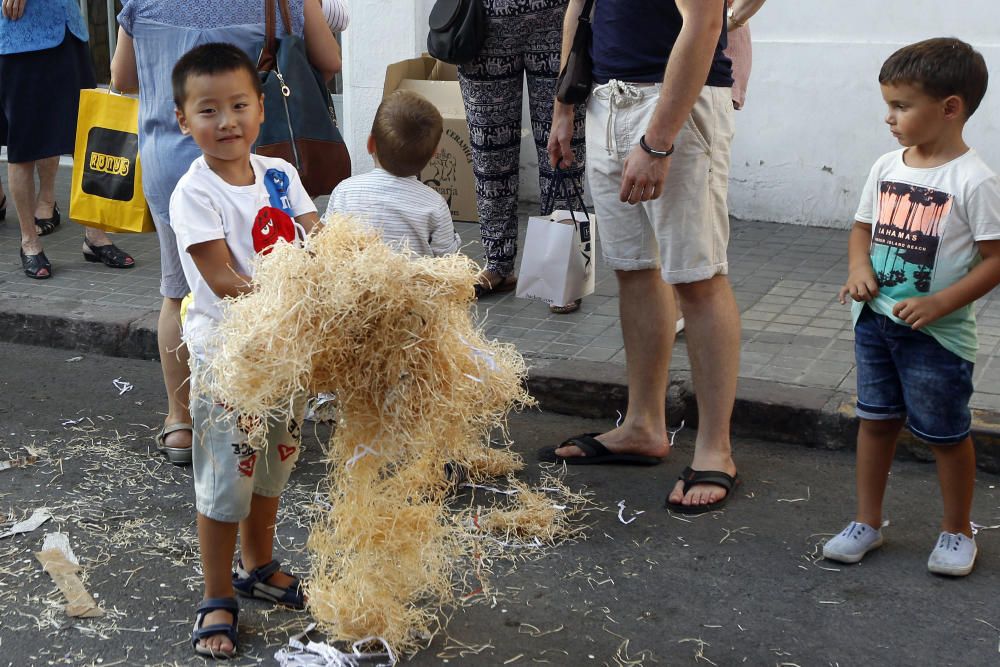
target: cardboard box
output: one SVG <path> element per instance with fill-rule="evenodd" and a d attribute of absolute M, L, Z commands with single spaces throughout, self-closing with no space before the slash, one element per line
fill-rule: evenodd
<path fill-rule="evenodd" d="M 420 180 L 438 191 L 448 203 L 453 219 L 459 221 L 478 222 L 478 214 L 469 134 L 462 97 L 457 79 L 457 68 L 426 55 L 392 64 L 387 67 L 382 99 L 397 90 L 411 90 L 425 96 L 442 113 L 444 130 L 439 146 L 438 152 L 419 176 Z"/>

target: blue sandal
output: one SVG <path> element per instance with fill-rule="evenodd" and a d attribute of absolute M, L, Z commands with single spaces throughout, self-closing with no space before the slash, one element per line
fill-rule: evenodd
<path fill-rule="evenodd" d="M 192 643 L 195 653 L 206 657 L 230 659 L 236 655 L 238 643 L 238 619 L 239 609 L 237 600 L 231 597 L 226 598 L 209 598 L 202 601 L 197 608 L 197 614 L 192 636 Z M 199 644 L 200 641 L 218 635 L 224 635 L 233 643 L 233 649 L 227 652 L 221 651 L 215 651 Z M 232 624 L 215 624 L 207 626 L 203 626 L 204 619 L 207 614 L 219 610 L 229 611 L 233 617 Z"/>
<path fill-rule="evenodd" d="M 262 600 L 296 609 L 305 609 L 305 598 L 301 582 L 298 578 L 291 575 L 293 580 L 289 587 L 280 587 L 267 583 L 268 579 L 280 571 L 280 562 L 275 560 L 249 571 L 245 571 L 241 559 L 233 576 L 233 585 L 236 591 L 240 596 Z"/>

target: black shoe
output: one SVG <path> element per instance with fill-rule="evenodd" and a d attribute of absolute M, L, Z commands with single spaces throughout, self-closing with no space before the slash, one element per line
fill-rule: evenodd
<path fill-rule="evenodd" d="M 0 221 L 5 220 L 6 216 L 7 208 L 7 198 L 5 194 L 1 203 L 0 201 Z"/>
<path fill-rule="evenodd" d="M 92 245 L 85 236 L 84 242 L 89 251 L 84 251 L 83 255 L 86 261 L 91 262 L 102 262 L 107 266 L 113 268 L 132 268 L 135 264 L 134 259 L 129 255 L 112 244 L 97 246 Z"/>
<path fill-rule="evenodd" d="M 43 252 L 33 255 L 28 255 L 24 253 L 23 249 L 20 249 L 20 257 L 24 273 L 29 277 L 35 279 L 49 279 L 52 275 L 52 269 L 49 261 Z M 39 275 L 43 270 L 47 273 Z"/>
<path fill-rule="evenodd" d="M 36 217 L 34 220 L 37 230 L 38 236 L 44 236 L 52 233 L 60 225 L 61 219 L 57 203 L 55 203 L 53 207 L 53 213 L 51 217 L 42 219 Z"/>

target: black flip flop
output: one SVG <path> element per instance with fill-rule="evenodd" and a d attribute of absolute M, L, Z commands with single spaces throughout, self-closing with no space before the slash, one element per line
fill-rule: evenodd
<path fill-rule="evenodd" d="M 710 484 L 718 486 L 726 490 L 726 495 L 718 501 L 704 505 L 684 505 L 680 503 L 671 503 L 668 498 L 665 504 L 665 508 L 676 513 L 691 515 L 704 513 L 723 509 L 740 483 L 738 473 L 732 476 L 722 471 L 695 471 L 690 467 L 686 467 L 678 479 L 684 482 L 683 491 L 685 497 L 691 487 L 700 484 Z"/>
<path fill-rule="evenodd" d="M 595 437 L 600 434 L 595 432 L 576 436 L 555 447 L 547 447 L 539 449 L 537 453 L 538 459 L 543 462 L 565 463 L 569 465 L 590 465 L 615 464 L 645 466 L 657 465 L 663 461 L 663 457 L 613 452 Z M 576 446 L 583 452 L 584 456 L 573 456 L 565 457 L 557 455 L 554 451 L 565 446 Z"/>

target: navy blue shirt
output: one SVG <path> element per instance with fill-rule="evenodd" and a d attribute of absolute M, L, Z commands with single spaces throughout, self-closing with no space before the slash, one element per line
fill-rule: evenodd
<path fill-rule="evenodd" d="M 600 84 L 607 83 L 611 78 L 628 82 L 661 82 L 671 52 L 681 30 L 682 18 L 675 2 L 666 0 L 596 0 L 596 8 L 593 19 L 593 38 L 591 48 L 594 82 Z M 723 15 L 722 29 L 706 84 L 712 86 L 729 87 L 733 85 L 731 60 L 722 53 L 727 45 L 726 21 Z"/>

